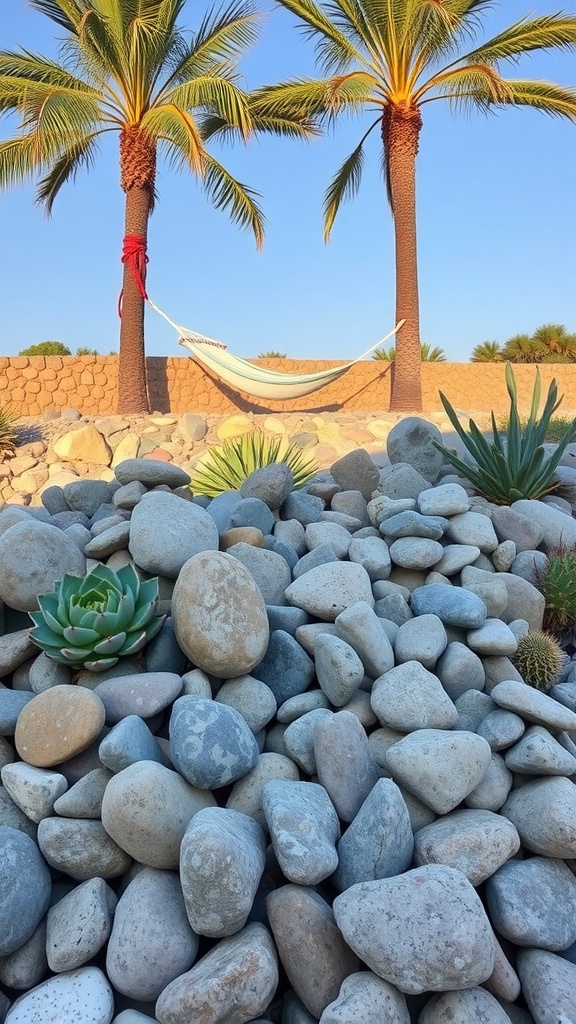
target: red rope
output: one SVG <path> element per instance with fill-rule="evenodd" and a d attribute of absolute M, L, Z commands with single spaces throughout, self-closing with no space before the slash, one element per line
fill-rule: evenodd
<path fill-rule="evenodd" d="M 123 242 L 123 248 L 121 262 L 125 265 L 127 264 L 131 272 L 132 276 L 142 298 L 146 299 L 148 298 L 144 282 L 146 266 L 149 261 L 146 251 L 146 237 L 138 235 L 125 235 Z M 123 290 L 120 294 L 118 302 L 118 315 L 122 317 L 122 306 Z"/>

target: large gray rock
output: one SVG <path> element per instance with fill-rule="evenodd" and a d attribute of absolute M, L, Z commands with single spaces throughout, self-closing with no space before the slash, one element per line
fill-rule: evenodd
<path fill-rule="evenodd" d="M 391 747 L 386 754 L 386 764 L 394 779 L 438 814 L 446 814 L 454 808 L 480 784 L 492 757 L 490 747 L 483 738 L 466 731 L 457 732 L 434 729 L 422 729 L 405 737 Z"/>
<path fill-rule="evenodd" d="M 377 782 L 379 777 L 378 766 L 371 752 L 365 730 L 355 714 L 344 710 L 317 721 L 314 730 L 314 756 L 319 781 L 327 791 L 341 821 L 351 822 Z"/>
<path fill-rule="evenodd" d="M 501 707 L 516 713 L 525 720 L 548 727 L 552 730 L 576 730 L 576 713 L 570 710 L 546 694 L 521 682 L 513 680 L 503 680 L 491 689 L 490 694 L 493 701 Z"/>
<path fill-rule="evenodd" d="M 351 605 L 359 601 L 364 601 L 373 609 L 374 602 L 370 577 L 364 568 L 359 563 L 338 561 L 320 565 L 294 580 L 286 590 L 286 598 L 290 604 L 303 609 L 317 618 L 327 622 L 334 622 L 337 616 Z"/>
<path fill-rule="evenodd" d="M 574 1006 L 574 995 L 576 988 L 576 966 L 554 953 L 538 949 L 523 949 L 518 952 L 517 968 L 522 984 L 522 992 L 536 1024 L 572 1024 L 576 1018 Z"/>
<path fill-rule="evenodd" d="M 115 466 L 115 475 L 120 484 L 124 485 L 134 481 L 138 481 L 152 487 L 164 485 L 174 488 L 189 484 L 191 479 L 189 475 L 179 467 L 173 464 L 153 459 L 136 458 L 124 460 Z"/>
<path fill-rule="evenodd" d="M 529 624 L 530 629 L 537 630 L 542 628 L 543 618 L 545 607 L 545 599 L 543 594 L 528 580 L 508 572 L 494 574 L 495 580 L 500 580 L 505 584 L 508 597 L 506 607 L 501 616 L 506 623 L 511 622 L 516 619 L 525 619 Z"/>
<path fill-rule="evenodd" d="M 155 491 L 146 493 L 133 510 L 130 525 L 129 551 L 138 566 L 150 573 L 175 578 L 186 561 L 199 552 L 218 549 L 218 531 L 211 517 L 198 505 L 165 491 Z"/>
<path fill-rule="evenodd" d="M 373 492 L 378 488 L 379 478 L 378 467 L 365 449 L 356 448 L 339 459 L 330 466 L 330 474 L 343 491 L 352 489 L 359 490 L 368 502 L 371 498 Z"/>
<path fill-rule="evenodd" d="M 515 825 L 525 849 L 540 855 L 554 858 L 571 859 L 576 858 L 576 788 L 573 782 L 566 778 L 552 777 L 530 781 L 510 794 L 500 812 Z"/>
<path fill-rule="evenodd" d="M 419 417 L 406 417 L 398 422 L 389 432 L 386 443 L 386 450 L 391 463 L 407 463 L 417 470 L 427 481 L 434 483 L 438 478 L 443 459 L 441 452 L 436 448 L 433 442 L 442 444 L 442 435 L 437 426 Z"/>
<path fill-rule="evenodd" d="M 541 528 L 544 542 L 547 548 L 562 546 L 570 547 L 576 543 L 576 522 L 572 516 L 558 510 L 550 505 L 538 500 L 521 499 L 513 503 L 511 508 L 524 516 Z"/>
<path fill-rule="evenodd" d="M 416 832 L 415 838 L 414 859 L 417 865 L 435 863 L 447 865 L 461 871 L 475 887 L 491 876 L 511 857 L 517 853 L 520 847 L 520 839 L 516 828 L 502 816 L 487 810 L 471 810 L 456 810 Z"/>
<path fill-rule="evenodd" d="M 193 815 L 202 808 L 214 805 L 214 797 L 203 789 L 196 789 L 175 772 L 153 761 L 142 761 L 133 764 L 114 776 L 107 785 L 102 802 L 102 822 L 107 832 L 119 847 L 140 863 L 152 867 L 173 870 L 178 867 L 181 841 Z"/>
<path fill-rule="evenodd" d="M 442 584 L 430 584 L 417 588 L 411 595 L 411 608 L 414 615 L 434 614 L 438 616 L 445 625 L 454 626 L 466 629 L 473 629 L 482 626 L 487 617 L 486 605 L 479 597 L 467 590 Z"/>
<path fill-rule="evenodd" d="M 513 772 L 526 775 L 547 776 L 564 775 L 569 777 L 576 774 L 576 757 L 563 747 L 550 733 L 547 728 L 535 725 L 528 728 L 520 740 L 505 753 L 505 762 L 508 768 Z M 507 714 L 503 711 L 499 714 Z"/>
<path fill-rule="evenodd" d="M 482 988 L 470 988 L 463 991 L 449 992 L 435 996 L 428 1002 L 418 1019 L 418 1024 L 510 1024 L 510 1018 L 494 996 Z"/>
<path fill-rule="evenodd" d="M 13 1004 L 6 1018 L 6 1024 L 29 1024 L 42 1021 L 71 1021 L 85 1019 L 88 1006 L 90 1014 L 90 1024 L 110 1024 L 114 1010 L 114 994 L 105 975 L 98 967 L 86 966 L 75 970 L 62 973 L 50 978 L 38 985 L 22 996 Z"/>
<path fill-rule="evenodd" d="M 55 526 L 29 518 L 16 523 L 0 535 L 0 599 L 13 609 L 29 612 L 38 608 L 38 596 L 53 591 L 57 581 L 62 579 L 65 574 L 84 576 L 86 571 L 86 560 L 73 540 Z"/>
<path fill-rule="evenodd" d="M 94 957 L 104 945 L 110 934 L 115 907 L 118 901 L 114 892 L 102 878 L 94 877 L 78 885 L 50 908 L 47 917 L 46 949 L 47 961 L 50 970 L 59 973 L 80 967 Z"/>
<path fill-rule="evenodd" d="M 136 874 L 122 894 L 115 911 L 114 920 L 106 955 L 106 972 L 115 989 L 133 999 L 144 1002 L 156 999 L 168 984 L 191 967 L 198 949 L 198 938 L 191 929 L 187 919 L 178 873 L 145 867 Z"/>
<path fill-rule="evenodd" d="M 508 506 L 500 506 L 495 509 L 492 516 L 492 522 L 498 537 L 500 541 L 512 540 L 515 544 L 517 553 L 527 550 L 536 550 L 543 539 L 544 533 L 541 526 L 532 518 L 522 513 L 516 508 Z"/>
<path fill-rule="evenodd" d="M 338 891 L 345 891 L 357 883 L 395 876 L 407 870 L 411 863 L 414 845 L 414 840 L 408 808 L 397 785 L 389 779 L 380 779 L 374 786 L 338 844 L 338 865 L 332 880 Z"/>
<path fill-rule="evenodd" d="M 354 649 L 362 661 L 366 675 L 374 679 L 391 669 L 394 665 L 394 652 L 381 619 L 367 602 L 360 601 L 349 606 L 336 617 L 335 624 L 337 635 Z"/>
<path fill-rule="evenodd" d="M 401 732 L 410 732 L 414 730 L 451 729 L 455 726 L 458 719 L 458 711 L 450 698 L 444 690 L 438 678 L 418 661 L 412 660 L 398 665 L 376 680 L 371 692 L 371 705 L 381 724 L 386 725 Z"/>
<path fill-rule="evenodd" d="M 234 708 L 202 697 L 185 696 L 178 699 L 173 706 L 169 727 L 170 741 L 170 757 L 176 769 L 187 781 L 203 790 L 213 790 L 228 785 L 249 772 L 257 763 L 259 752 L 255 738 L 243 717 Z"/>
<path fill-rule="evenodd" d="M 357 972 L 359 967 L 358 959 L 346 944 L 335 923 L 333 911 L 321 896 L 312 889 L 294 885 L 285 885 L 270 893 L 267 899 L 267 912 L 282 964 L 295 991 L 308 1011 L 317 1019 L 338 994 L 341 985 L 346 977 Z"/>
<path fill-rule="evenodd" d="M 0 956 L 6 956 L 19 948 L 33 935 L 49 904 L 51 892 L 50 873 L 33 839 L 18 829 L 0 825 Z"/>
<path fill-rule="evenodd" d="M 252 923 L 235 935 L 222 940 L 187 972 L 180 975 L 163 990 L 157 1001 L 155 1011 L 158 1024 L 189 1024 L 193 1020 L 208 1024 L 240 1024 L 258 1017 L 267 1007 L 278 985 L 278 969 L 276 952 L 269 932 L 262 924 Z"/>
<path fill-rule="evenodd" d="M 486 882 L 486 894 L 488 909 L 492 922 L 498 933 L 518 946 L 532 946 L 553 951 L 565 950 L 576 941 L 576 922 L 574 911 L 576 896 L 576 880 L 572 872 L 563 860 L 540 857 L 533 857 L 522 861 L 512 860 L 500 867 Z"/>
<path fill-rule="evenodd" d="M 316 673 L 319 685 L 332 705 L 339 707 L 345 706 L 358 689 L 364 678 L 364 666 L 356 651 L 348 643 L 337 636 L 321 633 L 316 638 L 314 644 L 314 656 Z"/>
<path fill-rule="evenodd" d="M 343 981 L 337 998 L 325 1008 L 320 1019 L 321 1024 L 380 1024 L 384 1021 L 388 1024 L 410 1024 L 410 1018 L 404 996 L 388 983 L 377 977 L 371 972 L 364 971 L 349 976 Z"/>
<path fill-rule="evenodd" d="M 457 700 L 463 693 L 472 688 L 482 691 L 485 683 L 485 673 L 482 660 L 464 644 L 458 641 L 452 641 L 445 649 L 435 666 L 435 674 L 440 680 L 445 691 L 452 700 Z"/>
<path fill-rule="evenodd" d="M 83 881 L 96 876 L 106 879 L 120 876 L 130 867 L 131 858 L 109 835 L 100 821 L 94 820 L 58 818 L 54 816 L 42 819 L 38 827 L 38 844 L 45 860 L 50 866 L 76 880 Z"/>
<path fill-rule="evenodd" d="M 269 640 L 269 627 L 265 604 L 260 590 L 249 571 L 230 555 L 216 551 L 204 551 L 190 558 L 181 569 L 172 594 L 172 616 L 174 629 L 179 645 L 195 666 L 219 678 L 230 678 L 248 673 L 263 659 Z"/>
<path fill-rule="evenodd" d="M 425 669 L 432 670 L 448 644 L 447 634 L 442 622 L 437 615 L 420 615 L 400 626 L 396 635 L 394 643 L 394 650 L 397 661 L 406 662 L 413 660 L 421 663 Z"/>
<path fill-rule="evenodd" d="M 491 520 L 488 516 L 478 512 L 468 511 L 451 517 L 445 536 L 454 543 L 479 546 L 481 552 L 490 553 L 498 547 L 498 538 L 493 528 Z"/>
<path fill-rule="evenodd" d="M 220 938 L 236 933 L 246 924 L 265 865 L 265 835 L 260 825 L 249 816 L 227 808 L 213 807 L 199 811 L 190 822 L 182 841 L 180 853 L 180 880 L 189 922 L 196 934 Z"/>
<path fill-rule="evenodd" d="M 275 551 L 257 547 L 246 543 L 237 543 L 229 547 L 227 553 L 238 560 L 249 571 L 260 590 L 266 605 L 286 605 L 285 592 L 286 588 L 290 585 L 292 578 L 290 567 L 285 559 Z"/>
<path fill-rule="evenodd" d="M 336 843 L 340 836 L 338 817 L 325 789 L 320 785 L 313 783 L 275 780 L 265 784 L 262 797 L 264 810 L 275 854 L 281 869 L 286 878 L 295 883 L 305 885 L 314 885 L 333 873 L 338 863 Z"/>
<path fill-rule="evenodd" d="M 460 871 L 442 865 L 427 865 L 393 878 L 357 884 L 337 897 L 333 907 L 337 923 L 347 943 L 374 973 L 393 984 L 402 992 L 414 994 L 430 991 L 460 990 L 481 984 L 493 971 L 495 956 L 492 929 L 478 895 Z"/>

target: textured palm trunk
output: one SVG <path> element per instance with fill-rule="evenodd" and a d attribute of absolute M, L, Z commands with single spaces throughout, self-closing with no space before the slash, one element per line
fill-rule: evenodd
<path fill-rule="evenodd" d="M 396 105 L 386 109 L 382 124 L 382 137 L 385 151 L 388 189 L 394 224 L 395 243 L 396 297 L 396 321 L 406 320 L 396 337 L 396 356 L 392 379 L 390 407 L 392 411 L 422 411 L 422 399 L 416 219 L 415 166 L 422 120 L 418 108 Z"/>
<path fill-rule="evenodd" d="M 121 319 L 118 376 L 117 413 L 145 413 L 150 411 L 146 372 L 144 329 L 144 301 L 129 265 L 125 262 L 123 277 L 122 315 Z M 137 235 L 147 239 L 148 223 L 153 204 L 155 172 L 155 151 L 136 127 L 123 131 L 120 139 L 121 185 L 126 195 L 125 214 L 125 235 Z M 145 282 L 145 269 L 141 274 Z"/>

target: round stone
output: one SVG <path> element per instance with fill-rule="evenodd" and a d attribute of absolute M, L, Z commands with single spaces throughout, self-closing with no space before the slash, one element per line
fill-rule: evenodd
<path fill-rule="evenodd" d="M 249 673 L 264 657 L 269 642 L 269 623 L 262 594 L 249 571 L 233 556 L 216 551 L 205 551 L 195 555 L 184 564 L 176 581 L 172 597 L 172 616 L 175 633 L 180 646 L 195 666 L 218 678 L 228 679 Z"/>
<path fill-rule="evenodd" d="M 0 830 L 0 956 L 4 957 L 18 949 L 31 937 L 48 907 L 51 891 L 50 873 L 33 839 L 18 829 L 2 826 Z"/>
<path fill-rule="evenodd" d="M 22 710 L 17 721 L 15 736 L 16 749 L 23 760 L 36 767 L 49 767 L 63 762 L 88 748 L 100 734 L 105 722 L 105 709 L 101 699 L 91 691 L 79 686 L 62 684 L 53 687 L 35 696 Z"/>
<path fill-rule="evenodd" d="M 114 1011 L 114 999 L 112 990 L 103 972 L 97 967 L 83 967 L 77 970 L 65 972 L 49 979 L 29 991 L 14 1003 L 6 1018 L 6 1024 L 36 1024 L 41 1021 L 90 1021 L 90 1024 L 110 1024 Z"/>
<path fill-rule="evenodd" d="M 209 699 L 184 695 L 175 702 L 170 721 L 170 757 L 177 771 L 194 786 L 204 790 L 218 789 L 246 775 L 258 763 L 259 751 L 255 738 L 244 718 L 236 709 Z"/>
<path fill-rule="evenodd" d="M 207 512 L 198 505 L 168 492 L 154 491 L 144 495 L 133 511 L 130 523 L 129 551 L 137 565 L 148 572 L 175 579 L 186 561 L 198 552 L 218 549 L 218 531 L 214 522 Z"/>
<path fill-rule="evenodd" d="M 56 582 L 66 574 L 84 576 L 86 569 L 86 560 L 76 544 L 60 528 L 28 517 L 27 519 L 16 523 L 0 535 L 0 599 L 11 607 L 20 611 L 32 611 L 38 608 L 38 596 L 53 591 Z"/>

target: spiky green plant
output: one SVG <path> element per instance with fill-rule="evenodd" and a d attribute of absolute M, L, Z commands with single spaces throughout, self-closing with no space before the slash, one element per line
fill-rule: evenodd
<path fill-rule="evenodd" d="M 506 385 L 510 399 L 510 410 L 505 430 L 501 436 L 494 412 L 491 413 L 493 441 L 488 442 L 472 419 L 469 420 L 468 431 L 464 429 L 448 399 L 440 392 L 440 398 L 451 423 L 474 461 L 472 465 L 465 462 L 443 445 L 433 442 L 445 459 L 467 478 L 481 495 L 498 504 L 508 504 L 520 499 L 536 499 L 556 489 L 555 471 L 567 445 L 576 438 L 576 418 L 571 421 L 559 439 L 558 445 L 553 454 L 547 453 L 543 446 L 547 436 L 550 420 L 561 403 L 555 379 L 551 382 L 544 407 L 540 416 L 541 378 L 537 368 L 529 417 L 523 426 L 518 412 L 517 387 L 511 365 L 507 362 L 505 370 Z"/>
<path fill-rule="evenodd" d="M 576 546 L 560 546 L 548 549 L 546 566 L 541 570 L 536 572 L 536 585 L 545 597 L 544 628 L 556 634 L 576 627 Z"/>
<path fill-rule="evenodd" d="M 517 651 L 512 658 L 513 663 L 524 680 L 528 685 L 545 692 L 549 691 L 558 680 L 564 658 L 564 654 L 555 637 L 545 631 L 531 630 L 519 639 Z"/>
<path fill-rule="evenodd" d="M 228 490 L 237 490 L 252 472 L 269 465 L 281 462 L 288 465 L 293 475 L 295 489 L 302 487 L 320 468 L 316 460 L 302 446 L 288 441 L 284 438 L 257 431 L 228 439 L 221 445 L 210 448 L 200 459 L 193 474 L 191 485 L 193 492 L 214 497 Z"/>
<path fill-rule="evenodd" d="M 4 454 L 13 454 L 18 436 L 18 430 L 16 422 L 17 419 L 16 414 L 12 406 L 8 405 L 0 408 L 0 456 Z"/>
<path fill-rule="evenodd" d="M 281 359 L 287 358 L 286 353 L 281 352 L 276 350 L 270 350 L 265 352 L 260 353 L 256 358 L 260 359 L 282 358 Z"/>
<path fill-rule="evenodd" d="M 136 654 L 159 632 L 166 615 L 157 615 L 158 597 L 158 578 L 141 582 L 133 566 L 129 563 L 116 572 L 99 563 L 83 577 L 68 575 L 56 583 L 54 592 L 38 596 L 40 611 L 29 613 L 36 627 L 30 630 L 30 638 L 53 660 L 77 668 L 83 667 L 91 671 L 98 672 L 113 667 L 121 657 Z"/>

